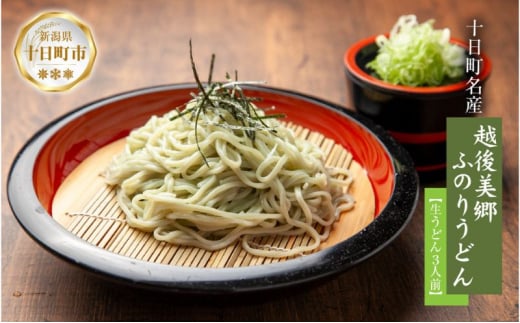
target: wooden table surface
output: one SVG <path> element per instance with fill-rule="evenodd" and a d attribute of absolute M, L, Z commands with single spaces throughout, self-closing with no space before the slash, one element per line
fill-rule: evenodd
<path fill-rule="evenodd" d="M 449 27 L 457 38 L 468 39 L 468 25 L 475 19 L 484 24 L 481 34 L 481 45 L 493 61 L 492 75 L 484 90 L 484 115 L 503 117 L 504 164 L 503 169 L 503 279 L 501 295 L 472 295 L 468 307 L 427 307 L 423 305 L 423 184 L 419 203 L 412 220 L 396 240 L 375 256 L 348 271 L 319 283 L 275 293 L 256 294 L 227 298 L 186 297 L 123 287 L 93 276 L 52 256 L 29 237 L 17 223 L 8 205 L 4 189 L 2 196 L 2 319 L 8 321 L 81 321 L 244 320 L 269 321 L 273 320 L 418 321 L 518 321 L 518 5 L 517 1 L 509 0 L 492 3 L 486 0 L 444 1 L 409 0 L 396 2 L 383 0 L 259 1 L 190 1 L 138 1 L 108 0 L 76 1 L 27 0 L 2 2 L 2 188 L 15 154 L 36 131 L 52 120 L 81 105 L 116 93 L 154 85 L 192 81 L 188 52 L 188 40 L 193 40 L 195 58 L 201 71 L 208 71 L 210 53 L 216 53 L 215 77 L 238 69 L 240 80 L 266 80 L 269 85 L 308 93 L 352 108 L 345 86 L 342 57 L 346 48 L 358 39 L 389 30 L 400 14 L 416 13 L 421 21 L 435 17 L 437 27 Z M 16 38 L 22 26 L 39 13 L 51 9 L 71 12 L 89 25 L 93 32 L 98 52 L 92 75 L 72 90 L 59 93 L 46 93 L 39 91 L 22 78 L 16 67 L 13 51 Z M 427 186 L 444 186 L 441 181 Z"/>

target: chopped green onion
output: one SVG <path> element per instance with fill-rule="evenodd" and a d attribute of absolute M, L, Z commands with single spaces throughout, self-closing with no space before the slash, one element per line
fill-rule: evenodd
<path fill-rule="evenodd" d="M 458 81 L 464 76 L 465 52 L 463 48 L 454 44 L 450 43 L 450 32 L 448 28 L 437 30 L 433 28 L 434 20 L 430 20 L 419 24 L 415 15 L 406 15 L 400 17 L 392 29 L 388 38 L 381 34 L 375 39 L 379 49 L 376 58 L 367 64 L 367 67 L 372 69 L 376 73 L 377 77 L 388 83 L 409 86 L 436 86 Z"/>

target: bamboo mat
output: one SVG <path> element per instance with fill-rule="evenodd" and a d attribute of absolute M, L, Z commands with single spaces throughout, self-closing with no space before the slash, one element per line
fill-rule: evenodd
<path fill-rule="evenodd" d="M 152 233 L 142 232 L 127 226 L 123 212 L 118 207 L 115 196 L 115 189 L 105 184 L 101 175 L 114 156 L 123 150 L 125 140 L 121 139 L 101 148 L 85 160 L 67 177 L 58 190 L 53 200 L 52 211 L 53 218 L 70 232 L 94 245 L 120 255 L 155 263 L 192 267 L 215 268 L 252 266 L 287 260 L 282 259 L 253 256 L 242 249 L 239 242 L 226 248 L 216 251 L 207 251 L 199 248 L 180 246 L 155 240 Z M 374 219 L 375 199 L 371 184 L 363 168 L 352 159 L 352 155 L 341 146 L 317 132 L 313 132 L 300 126 L 289 124 L 297 136 L 318 144 L 324 151 L 327 157 L 326 165 L 349 168 L 355 178 L 348 193 L 353 195 L 356 201 L 354 209 L 343 213 L 335 224 L 328 239 L 321 243 L 319 250 L 329 247 L 348 238 L 361 230 Z M 260 245 L 266 245 L 278 248 L 289 248 L 295 245 L 304 245 L 311 242 L 307 236 L 271 237 L 258 238 L 253 241 Z"/>

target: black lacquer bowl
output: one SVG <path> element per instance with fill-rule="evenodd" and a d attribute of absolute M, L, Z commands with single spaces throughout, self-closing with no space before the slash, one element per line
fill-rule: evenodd
<path fill-rule="evenodd" d="M 408 152 L 382 129 L 369 120 L 340 106 L 316 98 L 291 91 L 267 87 L 253 86 L 245 88 L 246 94 L 263 98 L 259 105 L 276 106 L 276 112 L 285 113 L 290 121 L 321 133 L 351 151 L 354 159 L 366 170 L 376 200 L 374 219 L 361 231 L 347 239 L 315 253 L 277 263 L 235 268 L 195 268 L 154 263 L 116 254 L 93 245 L 63 228 L 53 217 L 52 202 L 58 188 L 79 163 L 102 147 L 127 135 L 131 129 L 141 126 L 152 114 L 162 114 L 190 99 L 190 93 L 196 90 L 195 84 L 178 84 L 141 89 L 99 100 L 81 107 L 48 124 L 31 138 L 18 154 L 9 173 L 7 192 L 10 205 L 17 220 L 29 235 L 43 247 L 63 260 L 106 278 L 134 286 L 177 292 L 188 292 L 209 294 L 267 290 L 309 282 L 341 272 L 369 258 L 391 242 L 403 229 L 413 214 L 418 198 L 418 176 Z"/>
<path fill-rule="evenodd" d="M 476 115 L 468 112 L 467 105 L 468 97 L 472 97 L 468 90 L 468 77 L 455 83 L 431 87 L 415 87 L 390 84 L 377 78 L 366 64 L 374 59 L 378 52 L 378 47 L 375 42 L 376 36 L 372 36 L 355 43 L 347 49 L 343 58 L 347 83 L 347 91 L 352 99 L 351 103 L 358 113 L 369 118 L 389 131 L 394 138 L 408 150 L 422 179 L 431 180 L 441 180 L 445 178 L 446 156 L 446 117 L 470 117 Z M 491 71 L 491 61 L 483 52 L 475 59 L 481 59 L 478 78 L 479 85 L 482 94 L 482 88 Z M 458 39 L 451 39 L 452 43 L 467 49 L 468 45 Z"/>

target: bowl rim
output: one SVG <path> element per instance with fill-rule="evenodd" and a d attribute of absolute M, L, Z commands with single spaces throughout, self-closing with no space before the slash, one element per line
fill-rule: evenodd
<path fill-rule="evenodd" d="M 381 128 L 368 119 L 333 103 L 294 91 L 260 86 L 254 86 L 272 93 L 293 96 L 336 111 L 352 121 L 356 122 L 373 134 L 387 152 L 395 170 L 393 191 L 387 204 L 369 225 L 352 237 L 335 245 L 310 255 L 272 264 L 235 268 L 207 269 L 176 266 L 152 263 L 116 254 L 93 245 L 72 234 L 55 221 L 41 204 L 32 185 L 34 165 L 41 149 L 63 126 L 91 111 L 113 102 L 152 92 L 180 89 L 193 86 L 192 82 L 143 88 L 118 94 L 86 104 L 49 123 L 28 140 L 15 157 L 7 178 L 7 195 L 9 204 L 16 219 L 29 236 L 53 255 L 103 278 L 132 286 L 171 292 L 213 294 L 248 292 L 280 288 L 308 282 L 339 273 L 373 256 L 394 240 L 407 225 L 414 213 L 419 196 L 419 179 L 408 152 Z"/>
<path fill-rule="evenodd" d="M 343 61 L 345 68 L 349 75 L 359 82 L 376 88 L 381 90 L 385 90 L 393 93 L 427 95 L 444 94 L 465 91 L 467 86 L 467 80 L 463 80 L 458 82 L 439 86 L 416 86 L 418 87 L 391 84 L 369 74 L 356 63 L 356 56 L 361 50 L 375 43 L 375 39 L 380 35 L 373 35 L 356 42 L 344 52 Z M 479 78 L 482 82 L 488 78 L 491 72 L 492 66 L 490 58 L 486 54 L 481 51 L 479 55 L 483 62 L 482 70 L 480 71 Z M 462 47 L 467 50 L 469 46 L 465 42 L 457 38 L 451 37 L 450 42 Z"/>

